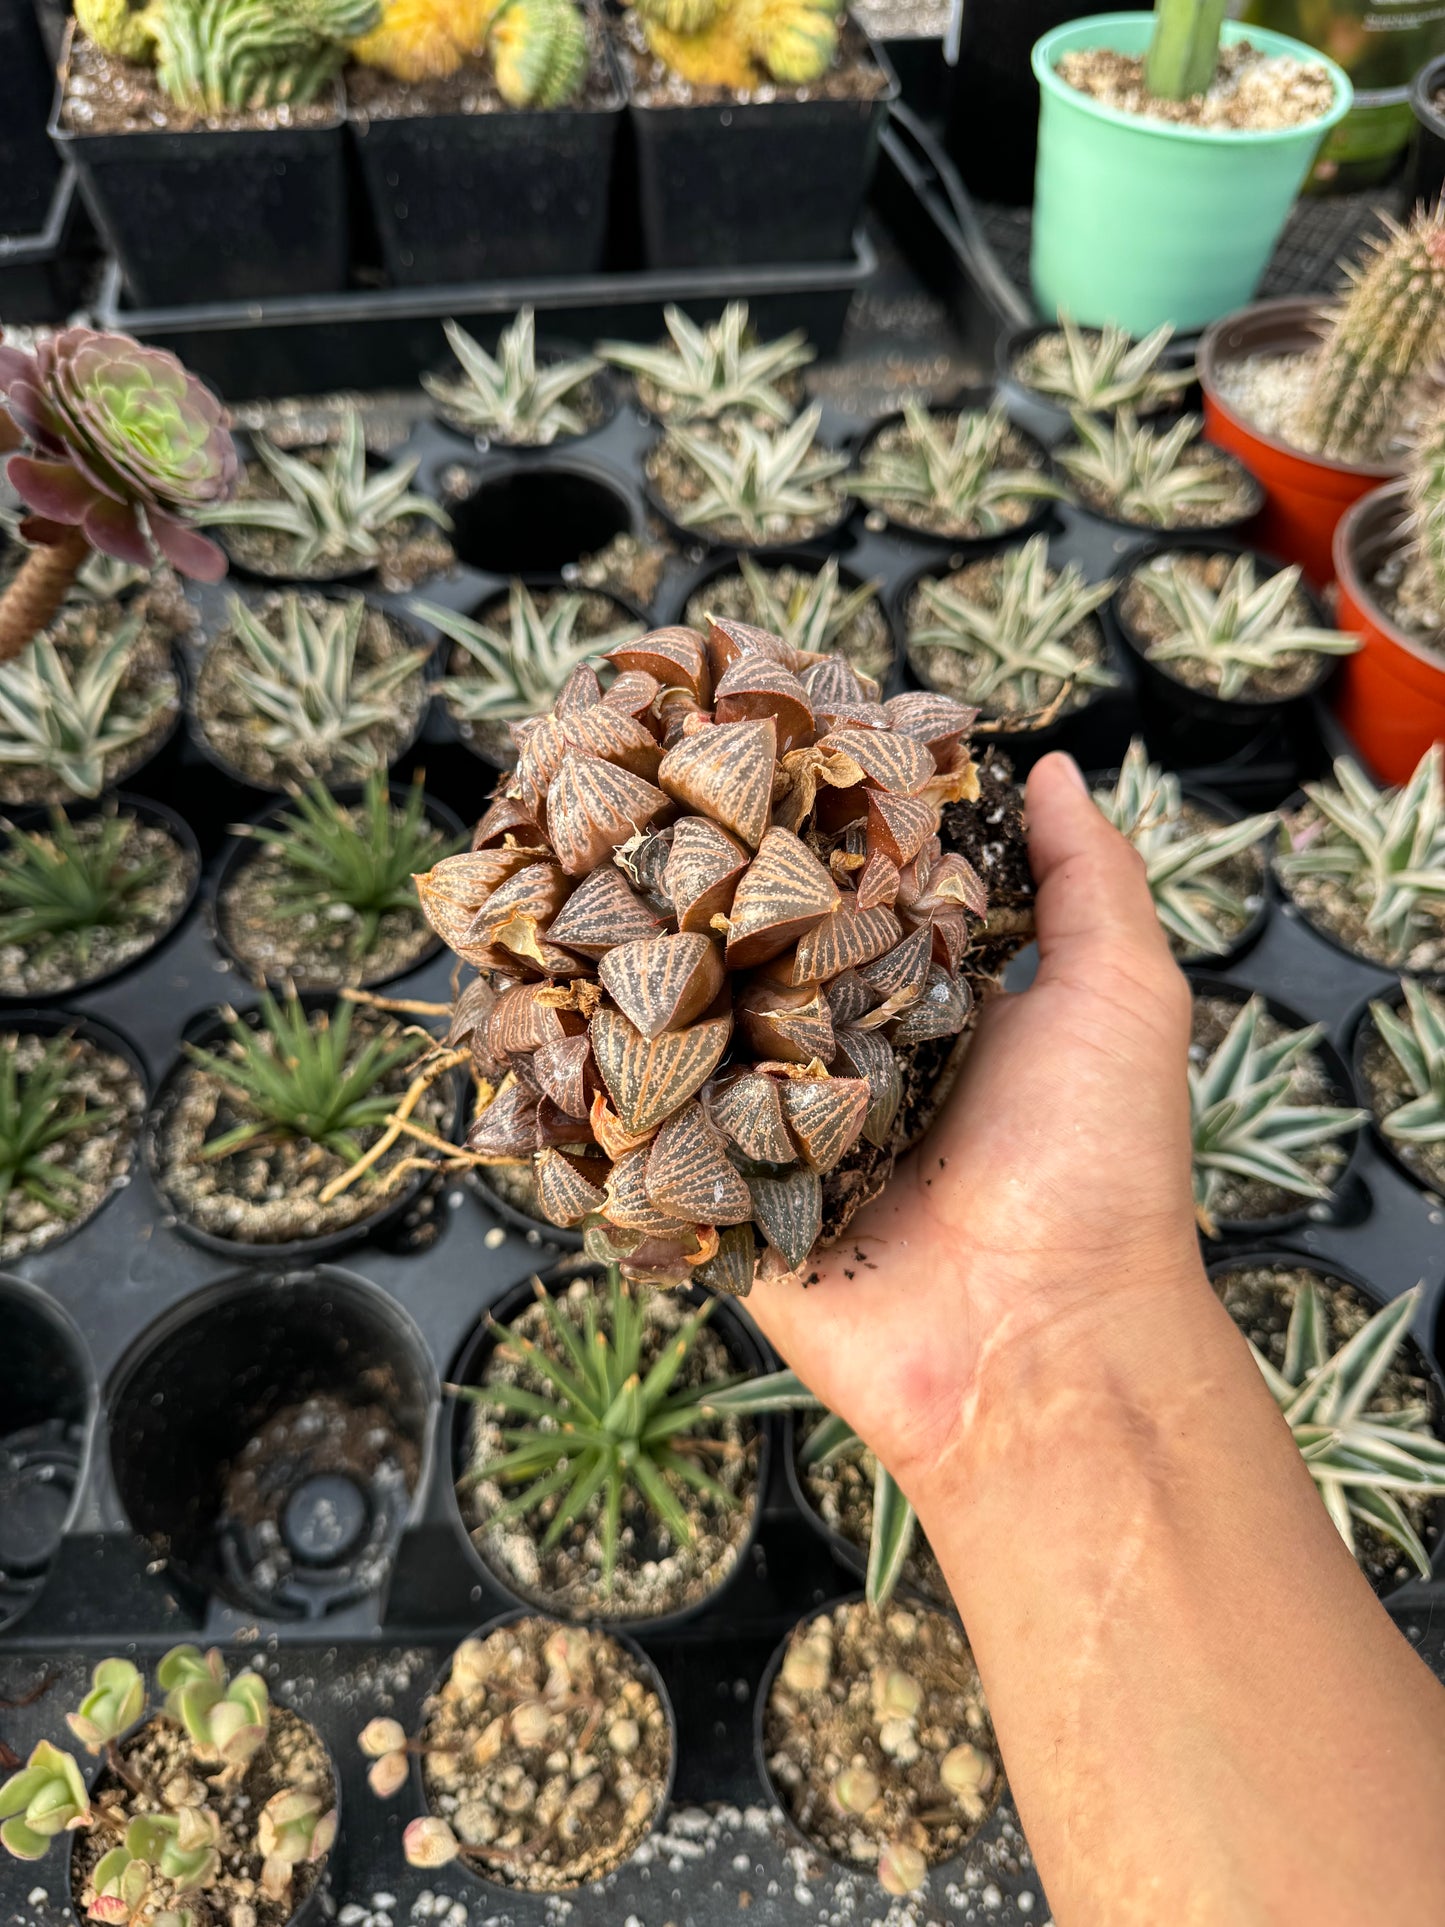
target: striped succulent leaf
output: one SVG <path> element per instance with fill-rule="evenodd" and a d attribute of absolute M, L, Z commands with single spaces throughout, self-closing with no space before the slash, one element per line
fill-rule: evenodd
<path fill-rule="evenodd" d="M 1237 488 L 1235 474 L 1224 455 L 1199 441 L 1200 417 L 1187 414 L 1165 431 L 1141 425 L 1131 410 L 1122 408 L 1115 417 L 1103 421 L 1076 409 L 1072 415 L 1076 440 L 1057 451 L 1058 463 L 1089 499 L 1126 522 L 1165 529 L 1179 525 L 1188 510 L 1223 507 Z M 1197 459 L 1196 450 L 1204 449 L 1205 459 Z"/>
<path fill-rule="evenodd" d="M 986 410 L 963 410 L 953 415 L 934 415 L 914 400 L 903 407 L 906 437 L 897 448 L 875 445 L 866 452 L 860 471 L 851 480 L 852 493 L 864 502 L 897 503 L 944 512 L 953 526 L 979 536 L 1001 535 L 1017 524 L 1018 505 L 1041 499 L 1057 499 L 1063 491 L 1042 468 L 1009 466 L 1014 432 L 1001 403 Z"/>
<path fill-rule="evenodd" d="M 143 626 L 135 618 L 81 659 L 73 674 L 52 638 L 40 635 L 15 659 L 0 665 L 0 764 L 31 767 L 51 773 L 79 796 L 98 796 L 105 781 L 105 759 L 144 738 L 173 694 L 171 685 L 158 679 L 123 709 L 116 699 Z"/>
<path fill-rule="evenodd" d="M 675 304 L 664 308 L 664 320 L 672 345 L 640 345 L 623 341 L 600 342 L 599 352 L 605 360 L 650 383 L 668 398 L 667 414 L 674 421 L 716 420 L 733 411 L 762 416 L 780 425 L 792 420 L 794 409 L 776 384 L 816 359 L 803 331 L 795 330 L 770 342 L 758 342 L 749 327 L 747 302 L 730 302 L 718 320 L 699 327 Z"/>
<path fill-rule="evenodd" d="M 812 577 L 801 582 L 786 601 L 776 592 L 774 575 L 744 552 L 738 559 L 738 568 L 747 586 L 752 606 L 751 620 L 758 627 L 782 637 L 792 648 L 809 653 L 828 653 L 836 649 L 841 637 L 883 586 L 882 578 L 876 577 L 849 590 L 841 588 L 838 559 L 830 556 Z"/>
<path fill-rule="evenodd" d="M 1419 1285 L 1384 1307 L 1337 1352 L 1330 1354 L 1324 1308 L 1317 1288 L 1312 1283 L 1298 1291 L 1289 1323 L 1283 1369 L 1278 1369 L 1251 1344 L 1255 1359 L 1290 1428 L 1333 1521 L 1352 1552 L 1356 1549 L 1354 1522 L 1364 1523 L 1400 1547 L 1422 1577 L 1430 1577 L 1431 1560 L 1400 1501 L 1403 1495 L 1445 1495 L 1445 1447 L 1431 1428 L 1429 1407 L 1422 1403 L 1382 1408 L 1371 1404 L 1383 1378 L 1402 1346 L 1423 1291 Z"/>
<path fill-rule="evenodd" d="M 551 592 L 542 608 L 526 585 L 514 581 L 509 592 L 507 629 L 480 621 L 423 599 L 412 602 L 410 611 L 459 646 L 476 666 L 476 671 L 442 679 L 436 687 L 467 722 L 520 721 L 549 711 L 572 671 L 583 662 L 642 634 L 641 623 L 624 623 L 611 630 L 577 635 L 577 625 L 588 600 L 583 594 Z"/>
<path fill-rule="evenodd" d="M 591 356 L 539 364 L 536 353 L 534 312 L 524 307 L 501 336 L 495 358 L 454 321 L 446 322 L 445 333 L 463 372 L 460 380 L 425 374 L 422 383 L 448 416 L 478 435 L 533 446 L 549 445 L 561 437 L 580 434 L 588 424 L 569 398 L 601 369 L 603 363 Z"/>
<path fill-rule="evenodd" d="M 1082 328 L 1063 312 L 1058 318 L 1065 356 L 1060 364 L 1031 363 L 1024 379 L 1030 390 L 1093 414 L 1112 414 L 1126 405 L 1144 413 L 1158 408 L 1182 395 L 1196 377 L 1193 366 L 1176 369 L 1160 367 L 1160 360 L 1175 332 L 1167 323 L 1138 341 L 1112 323 L 1099 328 Z"/>
<path fill-rule="evenodd" d="M 1278 670 L 1298 654 L 1341 655 L 1353 653 L 1361 647 L 1359 637 L 1291 620 L 1291 604 L 1297 595 L 1303 571 L 1296 565 L 1260 580 L 1253 556 L 1238 556 L 1218 592 L 1202 581 L 1183 556 L 1156 556 L 1135 571 L 1133 580 L 1157 600 L 1171 627 L 1171 633 L 1147 647 L 1150 660 L 1160 663 L 1196 660 L 1217 675 L 1216 694 L 1225 701 L 1240 695 L 1253 675 Z"/>
<path fill-rule="evenodd" d="M 1227 1174 L 1258 1181 L 1311 1200 L 1328 1196 L 1328 1191 L 1299 1159 L 1298 1153 L 1338 1138 L 1358 1125 L 1366 1113 L 1354 1108 L 1290 1102 L 1303 1061 L 1324 1032 L 1320 1024 L 1266 1038 L 1261 1032 L 1266 1006 L 1257 995 L 1244 1004 L 1221 1042 L 1205 1062 L 1189 1068 L 1195 1205 L 1202 1228 L 1211 1236 L 1216 1232 L 1213 1209 L 1222 1180 Z"/>
<path fill-rule="evenodd" d="M 839 506 L 835 480 L 848 466 L 847 458 L 815 443 L 822 412 L 815 404 L 782 431 L 766 432 L 744 418 L 729 418 L 712 437 L 684 427 L 667 429 L 667 442 L 696 470 L 703 484 L 695 500 L 677 513 L 679 521 L 689 528 L 738 528 L 746 540 L 757 541 L 787 528 L 798 517 L 832 516 Z"/>
<path fill-rule="evenodd" d="M 1375 1028 L 1407 1077 L 1416 1095 L 1384 1118 L 1380 1126 L 1386 1136 L 1401 1143 L 1420 1145 L 1445 1141 L 1445 997 L 1431 992 L 1412 978 L 1403 980 L 1406 1014 L 1384 1001 L 1372 1002 L 1370 1009 Z"/>

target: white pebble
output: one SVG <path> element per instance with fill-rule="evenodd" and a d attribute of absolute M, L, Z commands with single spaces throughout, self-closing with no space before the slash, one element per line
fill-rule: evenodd
<path fill-rule="evenodd" d="M 372 1895 L 372 1907 L 377 1910 L 393 1910 L 396 1905 L 396 1896 L 386 1892 L 379 1892 Z"/>
<path fill-rule="evenodd" d="M 359 1927 L 360 1923 L 368 1918 L 367 1910 L 359 1904 L 352 1902 L 344 1905 L 340 1910 L 338 1916 L 339 1927 Z"/>
<path fill-rule="evenodd" d="M 28 1904 L 35 1906 L 43 1905 L 48 1899 L 48 1890 L 41 1887 L 36 1887 L 30 1891 L 27 1897 Z"/>

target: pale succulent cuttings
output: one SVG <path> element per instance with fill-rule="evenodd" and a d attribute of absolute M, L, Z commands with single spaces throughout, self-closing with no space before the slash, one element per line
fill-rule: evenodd
<path fill-rule="evenodd" d="M 1038 355 L 1038 342 L 1030 343 L 1016 363 L 1017 378 L 1028 388 L 1055 401 L 1094 414 L 1111 414 L 1126 406 L 1145 414 L 1163 407 L 1183 394 L 1197 377 L 1195 367 L 1169 368 L 1160 361 L 1175 333 L 1167 323 L 1138 341 L 1112 322 L 1099 328 L 1082 328 L 1061 311 L 1058 332 L 1064 353 L 1055 364 Z"/>
<path fill-rule="evenodd" d="M 1445 993 L 1430 990 L 1413 979 L 1403 979 L 1404 1012 L 1381 999 L 1371 1003 L 1370 1013 L 1377 1031 L 1403 1073 L 1414 1095 L 1380 1120 L 1380 1127 L 1386 1137 L 1404 1146 L 1445 1144 Z"/>
<path fill-rule="evenodd" d="M 727 417 L 711 434 L 681 426 L 667 428 L 664 442 L 694 470 L 698 485 L 694 499 L 675 507 L 676 519 L 683 527 L 754 543 L 785 535 L 798 519 L 838 520 L 843 504 L 836 482 L 848 466 L 847 457 L 817 443 L 822 409 L 815 404 L 778 432 L 763 430 L 744 417 Z"/>
<path fill-rule="evenodd" d="M 493 356 L 453 320 L 445 323 L 446 336 L 461 367 L 460 380 L 426 373 L 422 383 L 447 417 L 476 435 L 513 443 L 540 446 L 583 433 L 589 422 L 578 403 L 580 393 L 604 365 L 592 355 L 563 360 L 537 358 L 534 311 L 524 307 L 501 335 Z"/>
<path fill-rule="evenodd" d="M 1228 455 L 1200 439 L 1201 417 L 1188 414 L 1165 431 L 1141 425 L 1131 410 L 1124 409 L 1107 421 L 1074 410 L 1075 441 L 1059 450 L 1056 459 L 1087 504 L 1132 525 L 1168 529 L 1194 520 L 1205 526 L 1226 521 L 1237 499 L 1246 511 L 1245 489 L 1256 502 L 1260 493 Z"/>
<path fill-rule="evenodd" d="M 467 616 L 422 599 L 412 602 L 412 612 L 457 645 L 469 660 L 460 673 L 441 678 L 436 687 L 465 722 L 521 722 L 548 708 L 578 664 L 640 634 L 642 624 L 625 621 L 604 632 L 577 629 L 588 599 L 583 593 L 550 591 L 542 604 L 520 580 L 509 589 L 506 627 Z"/>
<path fill-rule="evenodd" d="M 758 341 L 749 326 L 747 303 L 730 301 L 718 321 L 699 325 L 671 303 L 663 311 L 670 345 L 640 345 L 623 341 L 600 342 L 599 353 L 610 363 L 651 384 L 666 400 L 666 414 L 675 421 L 714 420 L 733 410 L 763 416 L 780 425 L 792 420 L 795 408 L 779 385 L 814 360 L 816 353 L 800 328 L 771 341 Z"/>
<path fill-rule="evenodd" d="M 1018 437 L 1000 403 L 985 409 L 934 412 L 911 400 L 903 409 L 905 435 L 893 441 L 881 437 L 866 450 L 849 488 L 858 499 L 904 513 L 904 519 L 928 527 L 931 518 L 941 518 L 949 535 L 961 539 L 1001 535 L 1022 524 L 1035 502 L 1060 498 L 1063 491 L 1044 469 L 1020 458 Z"/>

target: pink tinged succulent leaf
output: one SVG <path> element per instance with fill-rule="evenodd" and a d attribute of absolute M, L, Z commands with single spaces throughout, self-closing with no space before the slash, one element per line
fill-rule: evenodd
<path fill-rule="evenodd" d="M 921 887 L 910 908 L 910 914 L 916 917 L 966 910 L 979 917 L 987 916 L 988 904 L 987 888 L 975 870 L 960 853 L 946 852 L 930 865 Z"/>
<path fill-rule="evenodd" d="M 153 566 L 153 553 L 150 543 L 141 527 L 136 511 L 127 504 L 100 497 L 94 499 L 82 522 L 82 528 L 88 542 L 97 550 L 135 567 L 147 569 Z"/>
<path fill-rule="evenodd" d="M 550 838 L 563 869 L 571 876 L 588 875 L 642 828 L 666 805 L 667 797 L 650 782 L 599 758 L 568 751 L 548 789 L 546 805 Z"/>
<path fill-rule="evenodd" d="M 829 655 L 803 669 L 801 681 L 816 712 L 840 706 L 876 706 L 879 691 L 878 684 L 871 678 L 863 678 L 842 655 Z"/>
<path fill-rule="evenodd" d="M 868 786 L 895 795 L 917 795 L 936 773 L 936 765 L 927 748 L 912 738 L 889 730 L 873 730 L 843 727 L 821 738 L 819 746 L 826 750 L 841 750 L 861 766 Z"/>
<path fill-rule="evenodd" d="M 882 906 L 892 907 L 897 899 L 900 881 L 900 870 L 896 862 L 881 850 L 874 850 L 867 858 L 857 878 L 857 901 L 860 911 Z"/>
<path fill-rule="evenodd" d="M 559 691 L 554 706 L 554 713 L 559 719 L 575 715 L 602 702 L 602 689 L 596 670 L 590 663 L 583 662 L 576 665 Z"/>
<path fill-rule="evenodd" d="M 788 1126 L 808 1167 L 822 1175 L 834 1169 L 862 1132 L 871 1100 L 871 1088 L 865 1080 L 845 1077 L 829 1077 L 825 1079 L 788 1079 L 782 1084 L 781 1097 Z"/>
<path fill-rule="evenodd" d="M 465 933 L 467 943 L 472 944 L 498 941 L 500 933 L 518 917 L 526 919 L 544 931 L 567 899 L 570 887 L 556 863 L 545 861 L 531 863 L 514 872 L 489 895 Z"/>
<path fill-rule="evenodd" d="M 705 817 L 685 817 L 675 827 L 663 875 L 665 893 L 674 906 L 680 931 L 709 931 L 715 916 L 726 916 L 731 909 L 737 886 L 749 863 L 748 852 L 731 835 Z"/>
<path fill-rule="evenodd" d="M 660 747 L 651 733 L 643 724 L 619 709 L 600 705 L 572 712 L 563 718 L 564 733 L 569 746 L 628 770 L 650 783 L 656 778 L 661 757 Z"/>
<path fill-rule="evenodd" d="M 709 1009 L 723 987 L 726 975 L 718 944 L 699 933 L 659 936 L 619 945 L 607 952 L 598 965 L 598 977 L 604 988 L 645 1038 L 654 1039 L 666 1031 L 680 1030 Z"/>
<path fill-rule="evenodd" d="M 403 1834 L 403 1852 L 408 1865 L 424 1869 L 437 1869 L 455 1860 L 460 1851 L 460 1846 L 446 1821 L 433 1816 L 424 1816 L 409 1823 Z"/>
<path fill-rule="evenodd" d="M 816 727 L 813 711 L 803 685 L 789 669 L 758 655 L 738 659 L 716 684 L 713 713 L 716 724 L 723 726 L 739 721 L 773 719 L 780 753 L 813 739 Z"/>
<path fill-rule="evenodd" d="M 919 798 L 894 795 L 871 789 L 867 793 L 867 839 L 869 851 L 879 851 L 900 868 L 912 862 L 938 829 L 938 811 L 934 806 Z"/>
<path fill-rule="evenodd" d="M 785 987 L 754 981 L 739 992 L 734 1003 L 737 1024 L 755 1059 L 807 1065 L 815 1059 L 827 1063 L 834 1052 L 834 1036 L 830 1008 L 820 985 Z"/>
<path fill-rule="evenodd" d="M 49 401 L 39 380 L 33 381 L 22 375 L 10 387 L 7 397 L 7 411 L 12 420 L 30 442 L 37 453 L 44 455 L 64 455 L 66 451 L 62 419 Z"/>
<path fill-rule="evenodd" d="M 8 392 L 15 382 L 23 379 L 34 381 L 38 374 L 37 363 L 32 353 L 13 347 L 0 345 L 0 391 Z"/>
<path fill-rule="evenodd" d="M 752 1214 L 751 1194 L 744 1179 L 728 1159 L 723 1136 L 708 1119 L 700 1103 L 693 1100 L 664 1122 L 646 1153 L 645 1182 L 648 1196 L 660 1210 L 670 1211 L 683 1220 L 706 1225 L 729 1226 L 748 1222 Z"/>
<path fill-rule="evenodd" d="M 840 907 L 841 893 L 826 870 L 798 836 L 775 827 L 767 832 L 757 855 L 737 889 L 730 919 L 726 953 L 729 970 L 749 969 L 780 954 Z"/>
<path fill-rule="evenodd" d="M 819 1175 L 804 1164 L 783 1172 L 753 1171 L 749 1175 L 754 1221 L 774 1250 L 779 1253 L 790 1270 L 797 1270 L 806 1262 L 822 1231 L 822 1196 Z"/>
<path fill-rule="evenodd" d="M 97 499 L 96 491 L 70 463 L 37 459 L 23 454 L 11 457 L 7 469 L 7 478 L 18 494 L 37 514 L 68 527 L 80 526 Z"/>
<path fill-rule="evenodd" d="M 618 708 L 640 720 L 651 707 L 662 686 L 652 674 L 641 670 L 627 670 L 618 675 L 601 700 L 606 706 Z"/>
<path fill-rule="evenodd" d="M 890 698 L 884 706 L 889 728 L 923 743 L 937 759 L 945 755 L 971 729 L 979 714 L 976 708 L 962 704 L 953 698 L 932 692 L 909 691 Z"/>
<path fill-rule="evenodd" d="M 678 624 L 650 632 L 635 640 L 615 646 L 607 652 L 606 659 L 622 672 L 641 672 L 652 676 L 660 687 L 684 687 L 699 704 L 707 704 L 712 690 L 706 643 L 698 632 Z"/>
<path fill-rule="evenodd" d="M 647 1134 L 698 1091 L 717 1066 L 732 1030 L 731 1012 L 649 1040 L 619 1011 L 603 1008 L 593 1017 L 590 1030 L 594 1058 L 623 1127 L 632 1134 Z"/>
<path fill-rule="evenodd" d="M 646 1184 L 646 1173 L 650 1151 L 648 1147 L 624 1153 L 613 1166 L 607 1185 L 603 1214 L 609 1223 L 630 1231 L 639 1231 L 652 1236 L 673 1237 L 681 1233 L 689 1222 L 676 1213 L 659 1208 L 649 1195 Z"/>
<path fill-rule="evenodd" d="M 219 582 L 227 573 L 228 561 L 224 551 L 213 541 L 159 509 L 150 506 L 147 511 L 147 521 L 152 536 L 162 555 L 178 573 L 191 579 L 207 583 Z"/>
<path fill-rule="evenodd" d="M 409 1771 L 407 1755 L 403 1752 L 399 1751 L 383 1755 L 374 1760 L 367 1774 L 369 1788 L 374 1796 L 380 1799 L 390 1799 L 400 1792 L 407 1780 Z"/>

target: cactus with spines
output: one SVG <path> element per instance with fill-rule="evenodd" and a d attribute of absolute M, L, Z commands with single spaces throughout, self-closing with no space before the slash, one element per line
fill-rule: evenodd
<path fill-rule="evenodd" d="M 1218 62 L 1221 30 L 1226 14 L 1226 0 L 1156 0 L 1154 33 L 1144 62 L 1147 90 L 1158 99 L 1181 101 L 1209 91 Z"/>
<path fill-rule="evenodd" d="M 1445 626 L 1445 410 L 1440 411 L 1420 430 L 1415 439 L 1409 469 L 1410 499 L 1414 514 L 1411 536 L 1413 560 L 1427 581 L 1434 610 Z"/>
<path fill-rule="evenodd" d="M 467 59 L 480 56 L 502 0 L 384 0 L 380 19 L 370 32 L 352 44 L 351 53 L 360 64 L 383 71 L 409 86 L 447 78 L 458 72 Z"/>
<path fill-rule="evenodd" d="M 88 41 L 111 56 L 137 64 L 149 64 L 153 58 L 154 38 L 146 10 L 133 7 L 128 0 L 75 0 L 74 13 L 78 27 Z"/>
<path fill-rule="evenodd" d="M 838 45 L 838 17 L 831 0 L 724 0 L 724 5 L 701 0 L 644 0 L 638 9 L 650 51 L 676 74 L 693 85 L 746 91 L 769 79 L 783 86 L 806 86 L 817 80 L 833 63 Z"/>
<path fill-rule="evenodd" d="M 499 14 L 488 41 L 494 77 L 504 100 L 516 107 L 554 108 L 573 100 L 585 80 L 589 56 L 584 18 L 572 0 L 509 0 Z"/>
<path fill-rule="evenodd" d="M 1375 460 L 1400 422 L 1409 386 L 1445 351 L 1445 208 L 1438 204 L 1431 209 L 1419 208 L 1406 226 L 1387 220 L 1385 233 L 1370 242 L 1371 255 L 1349 271 L 1352 285 L 1342 303 L 1329 317 L 1329 329 L 1317 356 L 1313 379 L 1300 415 L 1299 432 L 1305 446 L 1321 456 L 1352 463 Z"/>

